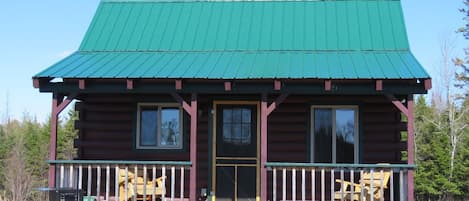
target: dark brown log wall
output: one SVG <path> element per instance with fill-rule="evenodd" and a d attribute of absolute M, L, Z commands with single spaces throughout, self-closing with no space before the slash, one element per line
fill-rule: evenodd
<path fill-rule="evenodd" d="M 400 112 L 388 99 L 383 96 L 290 96 L 269 116 L 268 123 L 268 161 L 275 162 L 310 162 L 308 150 L 309 142 L 310 112 L 311 105 L 355 105 L 359 106 L 360 139 L 361 143 L 360 147 L 361 151 L 361 163 L 377 163 L 381 162 L 394 163 L 402 163 L 401 156 L 401 151 L 406 150 L 406 142 L 402 142 L 400 135 L 401 131 L 406 131 L 406 123 L 402 122 Z"/>

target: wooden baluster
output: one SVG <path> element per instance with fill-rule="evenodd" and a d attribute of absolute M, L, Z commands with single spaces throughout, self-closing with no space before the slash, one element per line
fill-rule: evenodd
<path fill-rule="evenodd" d="M 106 166 L 106 193 L 105 197 L 106 201 L 108 201 L 110 196 L 110 166 L 108 163 Z"/>
<path fill-rule="evenodd" d="M 182 201 L 184 198 L 184 171 L 185 171 L 183 166 L 181 166 L 180 171 L 181 171 L 180 176 L 181 174 L 180 183 L 180 200 Z"/>
<path fill-rule="evenodd" d="M 282 197 L 283 195 L 282 200 L 285 201 L 286 201 L 286 170 L 284 167 L 282 170 L 282 174 L 283 178 L 281 179 L 283 179 L 282 184 Z"/>
<path fill-rule="evenodd" d="M 171 168 L 171 199 L 170 197 L 171 201 L 174 201 L 175 195 L 175 168 L 173 165 Z"/>
<path fill-rule="evenodd" d="M 291 194 L 292 192 L 292 200 L 295 200 L 296 201 L 296 170 L 297 169 L 293 168 L 292 173 L 292 189 Z"/>
<path fill-rule="evenodd" d="M 302 191 L 301 189 L 302 193 L 302 201 L 305 201 L 306 199 L 305 184 L 306 186 L 305 181 L 305 170 L 303 167 L 301 171 L 302 179 L 302 185 L 301 183 L 302 187 Z"/>
<path fill-rule="evenodd" d="M 88 165 L 88 169 L 87 182 L 87 195 L 88 197 L 91 196 L 91 190 L 92 174 L 92 169 L 91 165 Z"/>
<path fill-rule="evenodd" d="M 100 195 L 101 191 L 100 193 L 101 181 L 101 167 L 99 164 L 97 167 L 97 179 L 96 177 L 97 183 L 96 190 L 97 194 L 96 197 L 97 195 L 97 200 L 100 201 L 101 199 Z"/>
<path fill-rule="evenodd" d="M 273 190 L 272 188 L 273 192 L 273 200 L 277 200 L 277 172 L 276 168 L 273 168 L 273 188 L 272 186 Z"/>

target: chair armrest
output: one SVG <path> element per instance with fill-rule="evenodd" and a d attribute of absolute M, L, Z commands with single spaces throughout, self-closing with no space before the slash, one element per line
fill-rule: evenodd
<path fill-rule="evenodd" d="M 168 178 L 165 176 L 161 176 L 163 177 L 156 178 L 155 181 L 157 185 L 157 187 L 162 187 L 163 185 L 163 179 L 164 179 Z"/>
<path fill-rule="evenodd" d="M 351 185 L 356 183 L 350 183 L 352 182 L 342 180 L 340 179 L 336 179 L 336 181 L 335 179 L 336 183 L 343 183 L 347 185 Z"/>

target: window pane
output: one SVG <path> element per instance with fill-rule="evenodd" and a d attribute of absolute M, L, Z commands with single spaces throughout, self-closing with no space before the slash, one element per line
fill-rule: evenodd
<path fill-rule="evenodd" d="M 233 134 L 232 132 L 233 142 L 235 144 L 241 144 L 242 138 L 242 130 L 241 125 L 243 124 L 236 123 L 238 124 L 233 124 Z"/>
<path fill-rule="evenodd" d="M 236 145 L 246 145 L 251 143 L 251 114 L 251 110 L 246 108 L 234 108 L 232 109 L 223 109 L 223 138 L 225 142 L 230 143 Z"/>
<path fill-rule="evenodd" d="M 250 123 L 251 121 L 251 113 L 250 109 L 242 109 L 242 122 L 245 123 Z"/>
<path fill-rule="evenodd" d="M 330 163 L 332 162 L 332 109 L 314 109 L 314 156 L 315 162 Z"/>
<path fill-rule="evenodd" d="M 336 123 L 335 121 L 336 127 L 336 163 L 354 163 L 354 144 L 355 138 L 354 140 L 355 132 L 355 111 L 352 109 L 337 109 L 336 112 Z"/>
<path fill-rule="evenodd" d="M 180 116 L 179 118 L 180 113 L 178 108 L 165 108 L 163 109 L 162 110 L 162 120 L 161 124 L 162 126 L 161 141 L 160 145 L 165 146 L 177 146 L 181 144 L 180 139 Z"/>
<path fill-rule="evenodd" d="M 223 140 L 226 142 L 232 142 L 232 125 L 229 123 L 224 123 L 223 126 Z"/>
<path fill-rule="evenodd" d="M 242 110 L 240 109 L 233 109 L 233 117 L 232 121 L 238 123 L 242 122 Z"/>
<path fill-rule="evenodd" d="M 140 145 L 143 146 L 156 146 L 157 144 L 157 135 L 158 127 L 157 129 L 158 123 L 157 125 L 158 119 L 158 114 L 157 109 L 142 109 L 141 113 L 141 117 L 140 134 Z"/>
<path fill-rule="evenodd" d="M 242 127 L 242 144 L 250 144 L 251 142 L 251 125 L 249 124 L 243 124 Z"/>
<path fill-rule="evenodd" d="M 230 109 L 223 109 L 223 122 L 226 123 L 231 123 L 232 121 L 232 110 Z"/>

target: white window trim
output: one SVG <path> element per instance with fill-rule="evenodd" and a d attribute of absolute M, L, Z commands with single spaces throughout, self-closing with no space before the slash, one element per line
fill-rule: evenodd
<path fill-rule="evenodd" d="M 311 162 L 315 162 L 314 155 L 315 146 L 314 121 L 314 109 L 320 108 L 327 109 L 331 109 L 334 111 L 338 109 L 351 109 L 355 111 L 355 117 L 354 140 L 354 163 L 357 164 L 359 163 L 359 145 L 360 147 L 359 138 L 359 107 L 355 105 L 312 105 L 310 111 L 310 137 L 311 135 L 310 143 L 311 147 L 310 154 L 310 158 Z M 336 136 L 335 129 L 336 131 L 335 124 L 335 112 L 332 112 L 332 120 L 333 118 L 332 130 L 334 133 L 332 136 L 332 163 L 336 163 Z"/>
<path fill-rule="evenodd" d="M 184 136 L 183 127 L 183 112 L 179 104 L 175 103 L 138 103 L 137 106 L 137 120 L 136 125 L 137 123 L 136 138 L 136 148 L 139 149 L 159 149 L 157 150 L 166 149 L 182 149 L 183 147 L 183 134 Z M 178 108 L 179 110 L 179 130 L 180 134 L 178 139 L 180 143 L 178 146 L 167 146 L 169 145 L 164 146 L 160 145 L 152 146 L 144 146 L 140 145 L 140 141 L 141 117 L 141 109 L 143 105 L 143 107 L 148 106 L 157 107 L 158 109 L 158 127 L 157 142 L 160 142 L 161 138 L 161 132 L 162 108 Z"/>

